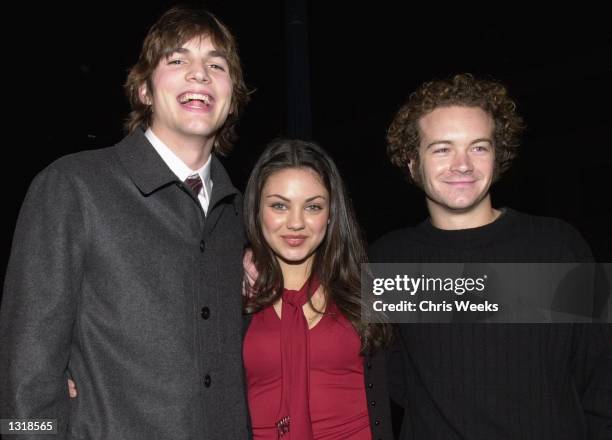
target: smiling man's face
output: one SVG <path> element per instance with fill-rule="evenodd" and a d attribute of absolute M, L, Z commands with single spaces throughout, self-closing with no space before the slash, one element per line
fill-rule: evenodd
<path fill-rule="evenodd" d="M 162 57 L 152 76 L 153 90 L 148 90 L 142 85 L 140 93 L 142 102 L 151 104 L 153 113 L 151 127 L 156 136 L 170 147 L 196 142 L 213 143 L 216 135 L 225 122 L 231 109 L 233 88 L 227 61 L 214 47 L 210 37 L 204 36 L 191 39 L 166 57 Z"/>
<path fill-rule="evenodd" d="M 495 153 L 493 141 L 494 122 L 491 116 L 479 107 L 450 106 L 437 108 L 424 116 L 419 121 L 420 142 L 417 160 L 412 160 L 409 166 L 412 177 L 422 188 L 426 194 L 428 207 L 439 212 L 456 213 L 464 213 L 490 207 L 489 191 L 495 171 Z"/>

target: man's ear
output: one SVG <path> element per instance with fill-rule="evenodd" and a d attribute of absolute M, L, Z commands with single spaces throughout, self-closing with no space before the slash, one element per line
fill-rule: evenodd
<path fill-rule="evenodd" d="M 147 87 L 146 82 L 142 82 L 144 83 L 139 87 L 139 97 L 141 102 L 145 105 L 152 105 L 151 100 L 149 96 Z"/>

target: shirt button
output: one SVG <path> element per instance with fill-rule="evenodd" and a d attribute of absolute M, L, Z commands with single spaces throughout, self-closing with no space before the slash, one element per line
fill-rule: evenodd
<path fill-rule="evenodd" d="M 368 385 L 368 388 L 373 388 L 373 383 L 368 383 L 367 387 Z"/>
<path fill-rule="evenodd" d="M 208 374 L 206 374 L 204 378 L 204 386 L 207 388 L 209 388 L 211 384 L 211 376 Z"/>
<path fill-rule="evenodd" d="M 210 315 L 210 309 L 206 306 L 201 309 L 201 317 L 206 320 L 209 319 Z"/>
<path fill-rule="evenodd" d="M 366 366 L 368 368 L 366 369 L 371 369 L 372 368 L 372 364 L 368 362 Z"/>
<path fill-rule="evenodd" d="M 376 404 L 376 400 L 375 402 L 374 400 L 370 402 L 371 406 L 373 406 L 373 408 Z"/>
<path fill-rule="evenodd" d="M 374 423 L 376 426 L 380 425 L 380 420 L 378 419 L 376 419 Z"/>
<path fill-rule="evenodd" d="M 201 252 L 204 252 L 205 250 L 205 241 L 203 240 L 201 240 L 199 246 Z"/>

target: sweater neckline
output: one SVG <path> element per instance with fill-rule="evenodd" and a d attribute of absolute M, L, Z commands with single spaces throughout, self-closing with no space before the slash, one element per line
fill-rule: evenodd
<path fill-rule="evenodd" d="M 448 230 L 440 229 L 434 226 L 429 218 L 416 227 L 425 239 L 445 247 L 450 246 L 460 248 L 467 248 L 478 247 L 494 241 L 498 242 L 507 236 L 518 215 L 516 211 L 510 208 L 501 208 L 501 215 L 491 223 L 481 226 L 473 228 L 454 230 Z"/>

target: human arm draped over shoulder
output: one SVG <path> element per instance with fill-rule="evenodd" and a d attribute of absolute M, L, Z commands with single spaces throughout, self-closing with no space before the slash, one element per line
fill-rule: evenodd
<path fill-rule="evenodd" d="M 43 171 L 35 178 L 29 189 L 19 215 L 5 279 L 0 318 L 0 418 L 35 418 L 58 419 L 58 434 L 54 438 L 65 439 L 69 408 L 66 380 L 73 332 L 77 313 L 79 293 L 83 270 L 86 245 L 86 232 L 84 211 L 79 199 L 79 186 L 75 179 L 68 177 L 56 163 Z M 19 435 L 25 440 L 28 435 Z"/>

